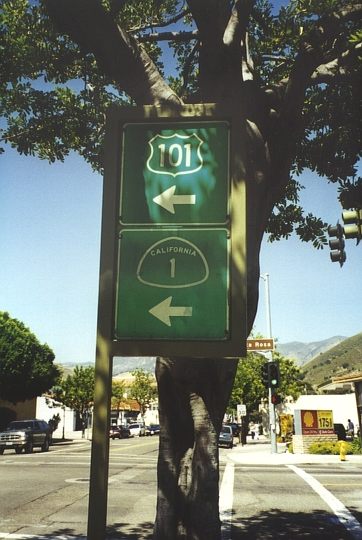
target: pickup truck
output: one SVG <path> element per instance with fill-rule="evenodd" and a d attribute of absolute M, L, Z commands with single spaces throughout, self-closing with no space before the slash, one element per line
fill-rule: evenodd
<path fill-rule="evenodd" d="M 42 420 L 34 419 L 29 420 L 24 420 L 12 421 L 6 429 L 6 430 L 0 433 L 0 455 L 3 454 L 5 449 L 14 449 L 17 454 L 20 454 L 23 450 L 27 453 L 32 453 L 34 447 L 40 447 L 43 452 L 48 451 L 51 441 L 52 431 L 48 423 Z"/>

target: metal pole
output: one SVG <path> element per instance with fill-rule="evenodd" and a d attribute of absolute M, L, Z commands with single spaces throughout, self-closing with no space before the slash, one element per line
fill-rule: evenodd
<path fill-rule="evenodd" d="M 62 439 L 64 442 L 65 438 L 65 406 L 62 407 L 63 411 L 63 420 L 62 435 Z"/>
<path fill-rule="evenodd" d="M 275 410 L 274 404 L 273 404 L 271 399 L 272 393 L 270 386 L 268 389 L 269 423 L 271 442 L 271 453 L 277 453 L 276 425 Z M 265 290 L 265 306 L 266 312 L 267 334 L 266 338 L 272 338 L 271 314 L 270 301 L 269 278 L 269 274 L 265 273 L 260 275 L 264 282 Z M 272 351 L 267 351 L 265 355 L 269 363 L 273 361 L 273 355 Z"/>

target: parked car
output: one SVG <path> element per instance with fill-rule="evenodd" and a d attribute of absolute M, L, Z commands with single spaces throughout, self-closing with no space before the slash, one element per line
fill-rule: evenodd
<path fill-rule="evenodd" d="M 129 428 L 125 426 L 111 426 L 109 431 L 109 435 L 111 439 L 116 439 L 127 438 L 131 436 L 131 434 Z"/>
<path fill-rule="evenodd" d="M 227 425 L 230 425 L 231 427 L 233 432 L 233 436 L 236 437 L 238 437 L 241 431 L 241 425 L 240 425 L 236 423 L 231 423 Z"/>
<path fill-rule="evenodd" d="M 155 435 L 159 435 L 160 431 L 160 426 L 157 424 L 152 424 L 148 426 L 146 426 L 146 435 L 149 436 Z"/>
<path fill-rule="evenodd" d="M 346 440 L 346 430 L 343 424 L 333 424 L 335 434 L 337 434 L 338 440 Z"/>
<path fill-rule="evenodd" d="M 12 421 L 4 432 L 0 432 L 0 454 L 3 454 L 5 449 L 15 449 L 16 454 L 20 454 L 23 450 L 27 453 L 32 453 L 34 447 L 40 447 L 43 452 L 48 451 L 51 441 L 52 431 L 48 423 L 42 420 L 34 419 L 28 420 Z"/>
<path fill-rule="evenodd" d="M 129 429 L 131 436 L 143 436 L 147 433 L 146 432 L 144 424 L 140 423 L 132 423 L 128 425 L 128 429 Z"/>
<path fill-rule="evenodd" d="M 223 425 L 222 426 L 221 431 L 219 435 L 219 440 L 218 442 L 219 446 L 225 446 L 229 448 L 233 448 L 233 434 L 232 427 L 229 425 L 225 424 Z"/>

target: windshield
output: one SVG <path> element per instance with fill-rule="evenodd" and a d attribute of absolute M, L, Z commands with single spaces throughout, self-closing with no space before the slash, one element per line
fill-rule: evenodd
<path fill-rule="evenodd" d="M 11 422 L 7 429 L 10 430 L 16 430 L 21 429 L 32 428 L 33 426 L 32 422 L 30 421 L 13 421 L 15 422 Z"/>
<path fill-rule="evenodd" d="M 224 433 L 230 434 L 231 432 L 231 427 L 227 426 L 223 426 L 221 432 Z"/>

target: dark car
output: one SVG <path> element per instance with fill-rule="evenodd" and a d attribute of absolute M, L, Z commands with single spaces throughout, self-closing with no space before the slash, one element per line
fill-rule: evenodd
<path fill-rule="evenodd" d="M 116 439 L 127 438 L 131 436 L 130 431 L 127 427 L 123 426 L 111 426 L 109 431 L 109 435 L 111 439 Z"/>
<path fill-rule="evenodd" d="M 148 426 L 146 426 L 146 435 L 149 436 L 155 435 L 159 435 L 160 431 L 160 426 L 157 424 L 152 424 Z"/>
<path fill-rule="evenodd" d="M 238 437 L 241 431 L 241 426 L 239 424 L 235 423 L 231 423 L 227 425 L 230 425 L 231 427 L 233 432 L 233 436 L 236 437 Z"/>
<path fill-rule="evenodd" d="M 0 454 L 3 454 L 5 449 L 14 449 L 17 454 L 20 454 L 23 450 L 27 453 L 32 453 L 34 447 L 40 447 L 43 452 L 48 451 L 51 443 L 52 431 L 48 423 L 42 420 L 34 419 L 26 420 L 12 421 L 4 432 L 0 432 Z"/>
<path fill-rule="evenodd" d="M 219 435 L 219 439 L 218 442 L 219 446 L 225 446 L 229 448 L 233 448 L 233 432 L 231 426 L 228 424 L 224 424 Z"/>
<path fill-rule="evenodd" d="M 333 424 L 335 434 L 337 434 L 338 440 L 346 440 L 346 430 L 343 424 Z"/>

